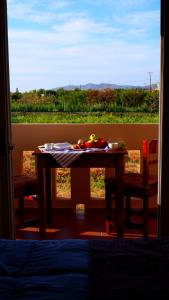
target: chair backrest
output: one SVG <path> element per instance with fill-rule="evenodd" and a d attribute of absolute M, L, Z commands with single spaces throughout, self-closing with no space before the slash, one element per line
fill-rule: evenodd
<path fill-rule="evenodd" d="M 157 178 L 158 168 L 158 141 L 157 139 L 153 139 L 151 140 L 143 140 L 143 183 L 144 185 L 148 185 L 149 184 L 152 177 Z"/>
<path fill-rule="evenodd" d="M 15 175 L 14 178 L 14 194 L 15 198 L 22 197 L 30 195 L 33 195 L 38 193 L 38 184 L 37 179 L 36 177 L 32 177 L 25 175 Z"/>

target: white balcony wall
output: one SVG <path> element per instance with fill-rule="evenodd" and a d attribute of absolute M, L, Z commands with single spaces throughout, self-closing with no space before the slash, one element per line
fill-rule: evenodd
<path fill-rule="evenodd" d="M 150 139 L 158 137 L 158 124 L 12 124 L 12 131 L 13 143 L 15 146 L 13 153 L 13 164 L 14 174 L 21 174 L 23 169 L 23 151 L 29 151 L 36 150 L 38 145 L 41 145 L 47 142 L 63 142 L 67 141 L 71 143 L 76 143 L 79 138 L 88 136 L 93 133 L 106 139 L 111 139 L 119 141 L 124 141 L 128 150 L 137 150 L 141 149 L 143 139 Z M 104 199 L 91 199 L 90 194 L 90 170 L 86 169 L 77 170 L 72 168 L 71 173 L 71 199 L 58 199 L 56 196 L 54 172 L 52 172 L 53 176 L 53 207 L 70 207 L 74 208 L 78 203 L 82 203 L 89 207 L 104 207 Z M 107 175 L 110 170 L 106 170 Z"/>

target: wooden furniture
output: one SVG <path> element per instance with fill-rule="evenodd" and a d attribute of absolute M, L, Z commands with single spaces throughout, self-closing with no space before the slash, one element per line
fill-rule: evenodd
<path fill-rule="evenodd" d="M 14 177 L 14 197 L 18 199 L 18 211 L 19 223 L 19 227 L 24 227 L 26 224 L 27 223 L 24 218 L 24 200 L 25 196 L 35 195 L 36 195 L 36 197 L 34 196 L 34 199 L 37 199 L 38 189 L 37 178 L 28 176 L 26 175 L 17 175 L 15 176 Z"/>
<path fill-rule="evenodd" d="M 124 179 L 124 191 L 126 203 L 126 217 L 125 224 L 129 226 L 135 227 L 135 225 L 143 230 L 144 237 L 148 237 L 148 230 L 149 208 L 149 201 L 150 197 L 157 195 L 158 181 L 157 173 L 158 165 L 158 140 L 154 139 L 155 140 L 143 140 L 143 150 L 142 167 L 143 169 L 141 174 L 131 173 L 125 174 Z M 112 218 L 111 208 L 112 204 L 112 200 L 114 199 L 117 205 L 118 200 L 115 194 L 116 194 L 117 186 L 116 179 L 108 178 L 105 180 L 106 196 L 106 206 L 109 213 L 109 218 Z M 139 211 L 132 208 L 131 204 L 133 197 L 137 198 L 143 201 L 142 206 L 140 212 L 143 217 L 143 222 L 138 224 L 131 221 L 131 214 L 139 214 Z M 116 218 L 117 211 L 114 217 Z M 114 197 L 111 196 L 114 195 Z"/>
<path fill-rule="evenodd" d="M 124 157 L 127 153 L 126 150 L 118 150 L 114 151 L 110 150 L 108 151 L 102 150 L 98 150 L 100 151 L 84 152 L 68 167 L 71 168 L 115 168 L 115 175 L 118 183 L 117 186 L 117 195 L 118 201 L 117 206 L 118 216 L 116 224 L 117 226 L 117 232 L 118 236 L 123 236 L 123 221 L 122 217 L 123 213 L 123 186 L 124 164 Z M 61 168 L 62 166 L 48 153 L 43 153 L 39 151 L 36 151 L 32 154 L 36 156 L 37 166 L 37 173 L 39 186 L 40 208 L 40 237 L 43 238 L 45 237 L 46 224 L 52 224 L 52 213 L 51 190 L 51 168 Z M 109 219 L 106 223 L 106 229 L 109 233 Z M 44 211 L 46 206 L 46 212 Z"/>

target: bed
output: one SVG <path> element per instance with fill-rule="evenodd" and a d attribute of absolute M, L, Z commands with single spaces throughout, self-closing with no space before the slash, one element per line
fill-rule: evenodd
<path fill-rule="evenodd" d="M 31 240 L 27 241 L 21 240 L 16 241 L 12 240 L 0 240 L 0 300 L 60 300 L 88 300 L 133 299 L 169 299 L 169 239 L 157 240 L 144 239 L 140 240 L 112 239 L 114 240 L 84 240 L 72 239 L 70 240 L 49 240 L 39 241 Z"/>

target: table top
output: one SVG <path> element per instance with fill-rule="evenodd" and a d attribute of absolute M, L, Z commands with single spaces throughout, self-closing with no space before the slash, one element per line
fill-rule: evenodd
<path fill-rule="evenodd" d="M 110 149 L 97 149 L 96 151 L 91 148 L 88 149 L 86 149 L 91 151 L 85 151 L 85 149 L 82 149 L 82 154 L 89 155 L 94 155 L 92 154 L 96 155 L 95 154 L 101 155 L 105 154 L 103 155 L 109 154 L 107 155 L 117 154 L 115 155 L 120 154 L 120 155 L 122 154 L 124 155 L 128 153 L 127 150 L 128 149 L 120 149 L 116 150 Z M 36 149 L 32 154 L 37 156 L 46 155 L 50 155 L 50 153 L 48 152 L 43 152 L 38 149 Z M 76 152 L 76 150 L 71 150 L 74 151 Z M 69 152 L 66 153 L 69 154 Z M 58 152 L 57 150 L 56 152 Z"/>
<path fill-rule="evenodd" d="M 101 167 L 105 168 L 106 167 L 110 167 L 116 163 L 114 162 L 117 162 L 127 154 L 127 150 L 126 149 L 120 150 L 106 150 L 100 149 L 96 151 L 83 151 L 76 159 L 76 160 L 71 163 L 69 167 L 97 167 Z M 41 160 L 41 164 L 45 164 L 43 166 L 47 165 L 50 167 L 62 167 L 52 156 L 50 153 L 42 152 L 39 150 L 37 150 L 32 153 L 37 157 L 37 158 Z"/>

